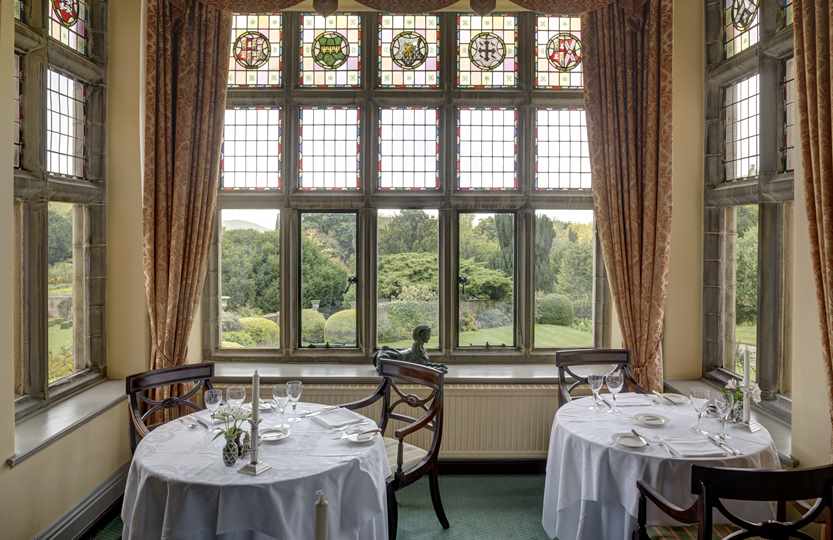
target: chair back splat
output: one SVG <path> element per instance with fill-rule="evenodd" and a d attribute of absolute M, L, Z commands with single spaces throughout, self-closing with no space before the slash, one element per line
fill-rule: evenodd
<path fill-rule="evenodd" d="M 559 407 L 571 400 L 573 391 L 580 386 L 588 384 L 588 373 L 580 373 L 580 371 L 599 373 L 608 373 L 617 369 L 622 369 L 625 377 L 625 391 L 647 393 L 635 380 L 631 369 L 629 352 L 624 349 L 575 349 L 573 350 L 560 350 L 555 353 L 555 359 L 559 380 Z"/>

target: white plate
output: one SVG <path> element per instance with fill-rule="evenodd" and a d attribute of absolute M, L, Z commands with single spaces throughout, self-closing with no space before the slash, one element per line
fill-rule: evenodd
<path fill-rule="evenodd" d="M 353 433 L 345 435 L 344 439 L 352 443 L 357 444 L 365 444 L 374 440 L 377 435 L 377 432 L 361 434 L 361 432 L 357 433 Z"/>
<path fill-rule="evenodd" d="M 642 438 L 637 436 L 630 432 L 625 432 L 621 433 L 615 433 L 613 436 L 613 440 L 615 444 L 628 448 L 637 449 L 647 447 L 647 442 Z"/>
<path fill-rule="evenodd" d="M 290 436 L 289 430 L 280 429 L 276 428 L 270 428 L 262 431 L 260 435 L 261 442 L 277 442 L 285 439 Z"/>
<path fill-rule="evenodd" d="M 633 415 L 633 420 L 638 424 L 647 427 L 661 427 L 665 425 L 669 420 L 664 416 L 658 414 L 648 413 L 642 413 Z"/>

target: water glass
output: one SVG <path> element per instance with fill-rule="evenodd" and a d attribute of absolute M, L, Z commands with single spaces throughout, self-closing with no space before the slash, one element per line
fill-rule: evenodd
<path fill-rule="evenodd" d="M 230 386 L 227 391 L 227 400 L 231 408 L 240 408 L 245 401 L 246 393 L 244 386 Z"/>
<path fill-rule="evenodd" d="M 734 404 L 734 397 L 731 393 L 721 392 L 714 397 L 714 404 L 721 422 L 721 432 L 718 437 L 724 440 L 730 438 L 726 431 L 726 425 L 731 414 Z"/>
<path fill-rule="evenodd" d="M 691 391 L 689 394 L 690 401 L 697 415 L 697 425 L 692 426 L 692 430 L 698 433 L 703 433 L 701 426 L 702 422 L 702 418 L 710 402 L 711 397 L 709 389 L 697 389 Z"/>
<path fill-rule="evenodd" d="M 620 369 L 617 369 L 605 376 L 608 389 L 612 395 L 613 405 L 611 412 L 615 414 L 619 413 L 616 403 L 616 395 L 623 389 L 624 383 L 624 375 Z"/>
<path fill-rule="evenodd" d="M 297 404 L 302 394 L 303 384 L 301 380 L 294 380 L 286 382 L 286 389 L 287 395 L 292 405 L 292 415 L 291 422 L 296 422 L 301 420 L 296 413 Z"/>
<path fill-rule="evenodd" d="M 206 408 L 210 413 L 212 417 L 221 405 L 222 399 L 222 391 L 218 389 L 211 389 L 204 392 L 204 403 Z"/>
<path fill-rule="evenodd" d="M 589 409 L 598 411 L 602 409 L 599 402 L 599 393 L 604 383 L 605 378 L 604 375 L 598 374 L 590 374 L 587 378 L 594 400 L 594 405 Z"/>
<path fill-rule="evenodd" d="M 272 390 L 273 400 L 275 404 L 275 409 L 278 414 L 279 412 L 279 418 L 281 422 L 281 427 L 283 424 L 283 419 L 289 399 L 287 392 L 286 385 L 273 385 Z"/>

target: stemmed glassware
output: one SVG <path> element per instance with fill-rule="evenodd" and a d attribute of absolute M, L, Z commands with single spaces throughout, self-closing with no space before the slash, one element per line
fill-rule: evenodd
<path fill-rule="evenodd" d="M 212 418 L 213 418 L 216 412 L 220 406 L 222 402 L 222 390 L 216 389 L 211 389 L 204 392 L 204 403 Z"/>
<path fill-rule="evenodd" d="M 302 394 L 303 388 L 303 383 L 299 380 L 294 380 L 286 382 L 286 389 L 287 395 L 292 405 L 292 417 L 290 418 L 290 422 L 296 422 L 301 420 L 296 413 L 297 404 Z"/>
<path fill-rule="evenodd" d="M 274 385 L 272 389 L 272 393 L 276 411 L 279 413 L 279 418 L 281 421 L 280 426 L 283 427 L 283 419 L 289 399 L 285 385 Z"/>
<path fill-rule="evenodd" d="M 617 369 L 605 376 L 608 389 L 612 396 L 613 404 L 611 412 L 615 414 L 619 413 L 616 403 L 616 395 L 623 389 L 624 383 L 624 375 L 620 369 Z"/>
<path fill-rule="evenodd" d="M 598 374 L 590 374 L 587 378 L 594 400 L 594 405 L 589 408 L 592 410 L 601 410 L 599 398 L 599 393 L 604 383 L 605 378 L 604 375 Z"/>
<path fill-rule="evenodd" d="M 227 400 L 230 407 L 234 409 L 234 408 L 239 409 L 242 405 L 245 400 L 246 394 L 245 388 L 242 386 L 230 386 L 227 391 Z"/>
<path fill-rule="evenodd" d="M 723 441 L 729 438 L 726 429 L 726 425 L 733 409 L 734 401 L 734 397 L 731 393 L 723 392 L 719 392 L 715 397 L 713 401 L 721 422 L 721 432 L 719 436 Z"/>
<path fill-rule="evenodd" d="M 691 391 L 689 395 L 690 401 L 697 415 L 697 424 L 691 428 L 698 433 L 703 433 L 701 426 L 702 422 L 702 418 L 709 404 L 711 396 L 709 390 L 700 389 L 696 389 Z"/>

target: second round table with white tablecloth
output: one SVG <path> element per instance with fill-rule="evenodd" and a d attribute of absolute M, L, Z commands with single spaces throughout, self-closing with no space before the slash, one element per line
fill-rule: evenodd
<path fill-rule="evenodd" d="M 672 457 L 660 441 L 680 441 L 679 445 L 696 443 L 700 439 L 705 448 L 718 449 L 709 440 L 690 430 L 697 420 L 695 409 L 688 403 L 673 405 L 659 404 L 645 396 L 622 394 L 623 401 L 634 405 L 619 407 L 620 414 L 591 410 L 592 397 L 576 399 L 559 408 L 553 423 L 548 454 L 542 524 L 549 537 L 564 540 L 627 540 L 636 526 L 638 499 L 637 479 L 656 488 L 674 504 L 685 507 L 693 503 L 690 474 L 692 464 L 749 468 L 779 468 L 779 459 L 771 437 L 764 428 L 754 433 L 738 426 L 730 426 L 728 444 L 740 452 L 739 456 Z M 641 449 L 626 448 L 613 443 L 614 434 L 635 429 L 652 443 Z M 731 509 L 750 519 L 770 519 L 772 510 L 769 505 L 756 503 L 741 506 L 729 504 Z M 632 417 L 641 413 L 660 414 L 669 420 L 664 426 L 651 428 L 638 425 Z M 649 503 L 648 522 L 652 525 L 675 525 Z M 721 425 L 714 419 L 703 419 L 703 428 L 711 432 L 718 432 Z"/>
<path fill-rule="evenodd" d="M 223 436 L 212 441 L 212 431 L 193 421 L 195 417 L 207 424 L 211 418 L 204 410 L 179 421 L 168 422 L 146 435 L 137 446 L 129 472 L 122 511 L 124 539 L 200 539 L 204 538 L 306 540 L 314 538 L 315 501 L 320 490 L 329 502 L 327 515 L 329 538 L 333 540 L 387 540 L 386 483 L 389 467 L 383 439 L 377 435 L 368 443 L 358 444 L 337 438 L 338 432 L 308 418 L 291 424 L 291 435 L 282 441 L 260 444 L 260 460 L 272 469 L 254 477 L 238 472 L 248 460 L 243 458 L 233 467 L 225 466 L 222 459 Z M 262 430 L 274 426 L 281 421 L 276 413 L 262 413 Z M 322 405 L 300 404 L 299 411 L 314 411 Z M 368 425 L 370 421 L 355 413 L 339 409 L 342 414 L 354 414 Z"/>

